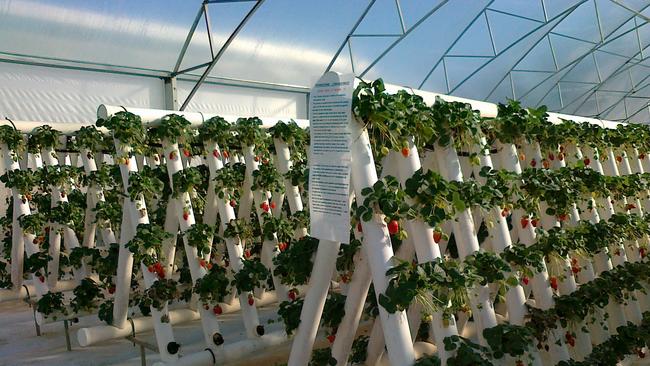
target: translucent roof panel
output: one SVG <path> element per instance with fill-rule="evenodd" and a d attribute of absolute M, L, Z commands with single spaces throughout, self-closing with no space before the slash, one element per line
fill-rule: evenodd
<path fill-rule="evenodd" d="M 208 16 L 201 14 L 202 0 L 57 0 L 0 0 L 0 61 L 45 63 L 67 61 L 79 67 L 104 68 L 107 72 L 117 67 L 158 76 L 172 76 L 187 36 L 191 38 L 179 69 L 193 68 L 189 73 L 195 78 L 206 70 L 206 66 L 252 9 L 256 9 L 223 52 L 207 77 L 255 83 L 269 88 L 292 87 L 305 92 L 321 74 L 329 68 L 368 79 L 380 77 L 391 83 L 494 102 L 510 98 L 520 99 L 526 105 L 547 104 L 552 110 L 609 119 L 647 122 L 650 85 L 650 0 L 330 0 L 267 0 L 263 2 L 239 0 L 207 0 Z M 199 19 L 194 32 L 190 32 L 195 19 Z M 208 40 L 207 18 L 212 39 Z"/>

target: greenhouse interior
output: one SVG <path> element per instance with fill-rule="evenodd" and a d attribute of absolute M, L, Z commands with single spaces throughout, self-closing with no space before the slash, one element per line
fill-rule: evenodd
<path fill-rule="evenodd" d="M 451 366 L 496 365 L 531 366 L 650 365 L 650 117 L 650 0 L 36 0 L 0 0 L 0 365 L 290 365 Z"/>

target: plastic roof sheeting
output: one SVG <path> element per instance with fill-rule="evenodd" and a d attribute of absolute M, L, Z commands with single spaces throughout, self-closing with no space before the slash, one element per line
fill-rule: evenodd
<path fill-rule="evenodd" d="M 476 99 L 498 102 L 508 98 L 521 99 L 525 105 L 545 104 L 555 111 L 614 120 L 649 122 L 648 101 L 650 97 L 650 0 L 358 0 L 306 1 L 266 0 L 229 46 L 210 74 L 214 77 L 257 82 L 273 85 L 308 87 L 333 63 L 332 70 L 351 72 L 368 79 L 382 77 L 388 82 Z M 13 60 L 17 57 L 41 63 L 66 61 L 82 67 L 123 67 L 135 73 L 157 72 L 163 75 L 172 71 L 191 25 L 202 3 L 198 0 L 96 0 L 0 0 L 0 59 Z M 215 53 L 253 5 L 252 1 L 221 1 L 208 5 Z M 211 56 L 205 23 L 200 20 L 180 69 L 208 62 Z M 204 70 L 200 68 L 191 73 L 198 76 Z"/>

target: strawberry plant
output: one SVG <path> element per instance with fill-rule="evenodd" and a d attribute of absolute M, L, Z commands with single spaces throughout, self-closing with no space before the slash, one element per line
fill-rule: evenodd
<path fill-rule="evenodd" d="M 132 113 L 124 111 L 121 111 L 116 113 L 107 120 L 99 119 L 96 123 L 96 127 L 105 127 L 112 132 L 112 137 L 118 140 L 124 145 L 131 147 L 135 153 L 142 153 L 144 150 L 144 146 L 146 138 L 146 133 L 140 117 Z"/>
<path fill-rule="evenodd" d="M 177 282 L 171 279 L 157 279 L 150 287 L 144 291 L 143 297 L 141 300 L 141 306 L 149 306 L 161 311 L 167 303 L 176 299 L 178 296 Z"/>
<path fill-rule="evenodd" d="M 278 314 L 284 322 L 287 335 L 291 335 L 295 329 L 297 329 L 300 323 L 300 314 L 304 303 L 303 299 L 298 299 L 290 301 L 284 301 L 280 303 L 278 310 Z"/>
<path fill-rule="evenodd" d="M 197 187 L 201 186 L 203 183 L 203 177 L 200 171 L 197 167 L 189 167 L 175 173 L 172 177 L 174 197 L 179 197 L 183 193 L 189 193 Z"/>
<path fill-rule="evenodd" d="M 81 268 L 81 267 L 85 260 L 91 260 L 96 257 L 100 255 L 100 250 L 96 248 L 82 247 L 76 247 L 72 249 L 68 257 L 69 264 L 74 268 Z"/>
<path fill-rule="evenodd" d="M 225 238 L 239 238 L 240 241 L 245 242 L 253 238 L 253 229 L 250 223 L 242 219 L 232 219 L 226 226 L 223 234 Z"/>
<path fill-rule="evenodd" d="M 327 297 L 323 310 L 321 321 L 321 325 L 330 329 L 332 334 L 336 334 L 336 330 L 341 322 L 345 314 L 344 308 L 345 306 L 346 296 L 342 294 L 338 293 L 330 292 Z"/>
<path fill-rule="evenodd" d="M 35 176 L 31 170 L 15 170 L 10 170 L 1 176 L 0 177 L 0 181 L 5 184 L 6 188 L 16 189 L 23 197 L 25 203 L 27 200 L 26 196 L 29 196 L 37 184 L 37 180 Z"/>
<path fill-rule="evenodd" d="M 12 160 L 17 162 L 20 158 L 20 154 L 24 151 L 24 144 L 23 135 L 17 130 L 11 126 L 4 125 L 0 127 L 0 143 L 6 144 L 8 148 L 12 153 Z"/>
<path fill-rule="evenodd" d="M 40 152 L 41 149 L 50 148 L 56 148 L 59 143 L 60 132 L 52 128 L 48 125 L 44 125 L 38 127 L 33 130 L 28 139 L 27 146 L 29 152 L 36 153 Z"/>
<path fill-rule="evenodd" d="M 42 295 L 42 297 L 37 301 L 36 306 L 36 310 L 46 316 L 54 314 L 60 314 L 67 315 L 67 309 L 65 306 L 63 293 L 57 292 L 49 292 Z M 56 316 L 52 319 L 56 320 Z"/>
<path fill-rule="evenodd" d="M 196 280 L 193 289 L 194 293 L 199 294 L 199 300 L 205 305 L 203 306 L 214 305 L 224 301 L 224 299 L 230 292 L 229 286 L 230 282 L 226 273 L 226 268 L 219 266 L 212 266 L 206 275 Z"/>
<path fill-rule="evenodd" d="M 190 131 L 190 122 L 182 116 L 175 114 L 170 114 L 161 118 L 159 125 L 152 130 L 152 134 L 159 139 L 165 141 L 165 140 L 172 144 L 178 142 L 187 141 Z"/>
<path fill-rule="evenodd" d="M 221 169 L 216 172 L 214 180 L 215 182 L 215 189 L 217 194 L 220 199 L 230 200 L 230 204 L 233 208 L 237 203 L 236 197 L 237 199 L 239 196 L 239 191 L 243 185 L 245 177 L 245 165 L 241 163 L 228 163 Z"/>
<path fill-rule="evenodd" d="M 237 138 L 241 146 L 250 146 L 254 147 L 259 151 L 266 149 L 266 133 L 261 129 L 262 121 L 256 117 L 251 117 L 249 118 L 239 118 L 236 122 L 234 128 L 237 134 Z"/>
<path fill-rule="evenodd" d="M 164 184 L 163 182 L 155 171 L 155 169 L 146 166 L 139 172 L 129 172 L 129 195 L 132 200 L 136 201 L 140 195 L 146 200 L 152 200 L 163 192 Z"/>
<path fill-rule="evenodd" d="M 82 311 L 91 311 L 97 307 L 99 299 L 103 299 L 104 296 L 100 288 L 96 282 L 89 278 L 84 278 L 79 285 L 73 291 L 74 297 L 70 303 L 73 310 L 76 314 Z"/>
<path fill-rule="evenodd" d="M 138 224 L 135 236 L 124 245 L 130 252 L 134 254 L 134 259 L 137 264 L 141 262 L 148 266 L 154 265 L 163 259 L 161 254 L 163 241 L 171 237 L 171 235 L 158 226 L 153 224 Z"/>
<path fill-rule="evenodd" d="M 295 286 L 307 284 L 313 268 L 313 258 L 318 246 L 319 240 L 306 235 L 301 239 L 292 241 L 290 246 L 272 259 L 275 266 L 274 274 L 280 278 L 282 283 L 291 286 Z"/>
<path fill-rule="evenodd" d="M 48 217 L 42 212 L 34 213 L 28 215 L 21 215 L 18 219 L 18 223 L 25 233 L 39 236 L 36 240 L 38 240 L 38 244 L 44 242 L 44 237 L 42 238 L 40 237 L 41 233 L 43 233 L 46 226 Z"/>
<path fill-rule="evenodd" d="M 122 206 L 119 202 L 113 201 L 99 201 L 93 209 L 95 213 L 95 223 L 97 223 L 99 228 L 112 228 L 116 229 L 120 227 L 122 214 Z"/>
<path fill-rule="evenodd" d="M 252 174 L 253 180 L 251 190 L 255 191 L 259 190 L 265 192 L 281 193 L 285 191 L 284 184 L 282 177 L 277 170 L 274 165 L 269 162 L 260 164 L 258 170 L 254 170 Z"/>
<path fill-rule="evenodd" d="M 367 187 L 362 190 L 363 199 L 363 203 L 358 206 L 355 216 L 359 217 L 364 221 L 370 221 L 376 215 L 384 214 L 383 221 L 387 224 L 390 234 L 395 235 L 400 239 L 404 239 L 407 235 L 405 230 L 399 226 L 399 221 L 404 218 L 410 218 L 413 214 L 409 206 L 406 202 L 406 195 L 404 191 L 400 189 L 398 181 L 393 176 L 388 176 L 383 179 L 378 181 L 371 187 Z"/>
<path fill-rule="evenodd" d="M 233 133 L 232 130 L 232 125 L 222 117 L 216 116 L 205 121 L 198 129 L 199 137 L 200 141 L 212 141 L 218 145 L 222 149 L 227 148 L 231 137 Z M 214 152 L 209 152 L 207 153 L 211 154 Z M 214 157 L 220 157 L 219 155 Z"/>
<path fill-rule="evenodd" d="M 232 281 L 231 285 L 235 287 L 239 294 L 252 292 L 256 288 L 258 288 L 265 284 L 270 275 L 269 271 L 261 262 L 258 258 L 254 258 L 250 259 L 243 259 L 243 265 L 241 270 L 234 274 L 234 278 Z"/>
<path fill-rule="evenodd" d="M 104 150 L 113 144 L 107 142 L 103 133 L 98 130 L 95 126 L 91 125 L 92 126 L 84 126 L 79 129 L 75 134 L 75 141 L 77 146 L 89 150 L 89 154 L 88 159 L 92 158 L 92 153 Z"/>
<path fill-rule="evenodd" d="M 184 232 L 188 245 L 197 248 L 197 255 L 201 257 L 210 252 L 212 244 L 208 239 L 212 238 L 215 232 L 215 228 L 207 224 L 201 223 L 196 223 L 191 226 Z"/>
<path fill-rule="evenodd" d="M 102 321 L 103 321 L 109 325 L 113 325 L 113 315 L 114 303 L 112 299 L 108 299 L 100 304 L 98 312 L 98 318 Z"/>
<path fill-rule="evenodd" d="M 53 258 L 45 251 L 39 251 L 25 258 L 24 262 L 23 271 L 26 273 L 33 273 L 41 282 L 45 282 L 45 275 L 47 275 L 47 268 L 48 262 Z"/>

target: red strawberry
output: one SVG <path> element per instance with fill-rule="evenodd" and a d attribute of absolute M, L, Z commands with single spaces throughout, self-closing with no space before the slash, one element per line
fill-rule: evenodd
<path fill-rule="evenodd" d="M 228 151 L 223 151 L 222 154 L 224 158 L 229 158 L 229 154 Z"/>
<path fill-rule="evenodd" d="M 200 267 L 201 267 L 205 268 L 206 266 L 206 261 L 204 259 L 200 259 L 199 261 Z"/>
<path fill-rule="evenodd" d="M 215 305 L 213 308 L 213 313 L 216 315 L 221 315 L 223 311 L 220 305 Z"/>
<path fill-rule="evenodd" d="M 212 263 L 207 263 L 206 266 L 207 269 L 210 270 L 211 270 L 211 269 L 213 265 Z"/>
<path fill-rule="evenodd" d="M 188 149 L 184 149 L 183 152 L 184 156 L 186 157 L 190 157 L 191 155 L 190 151 Z"/>
<path fill-rule="evenodd" d="M 263 211 L 268 212 L 269 210 L 269 204 L 265 201 L 260 205 L 260 209 L 261 207 Z"/>
<path fill-rule="evenodd" d="M 516 362 L 516 366 L 524 366 L 524 364 L 522 360 L 517 360 Z"/>
<path fill-rule="evenodd" d="M 530 165 L 530 166 L 534 168 L 535 166 L 536 168 L 537 163 L 535 159 L 532 159 Z"/>
<path fill-rule="evenodd" d="M 169 154 L 169 159 L 171 160 L 175 160 L 176 158 L 176 153 L 175 151 L 171 151 Z"/>
<path fill-rule="evenodd" d="M 61 198 L 65 198 L 66 197 L 66 193 L 64 192 L 60 192 L 60 194 Z"/>
<path fill-rule="evenodd" d="M 259 162 L 260 159 L 259 156 L 255 156 L 254 159 L 255 162 Z"/>
<path fill-rule="evenodd" d="M 262 160 L 262 164 L 267 165 L 269 164 L 269 160 L 268 158 L 265 158 Z"/>
<path fill-rule="evenodd" d="M 619 163 L 621 163 L 623 158 L 621 157 L 623 156 L 616 156 L 616 161 Z"/>
<path fill-rule="evenodd" d="M 363 232 L 361 222 L 358 222 L 357 225 L 357 231 L 359 232 Z"/>
<path fill-rule="evenodd" d="M 388 230 L 390 234 L 390 235 L 394 235 L 398 233 L 399 231 L 399 224 L 397 220 L 391 220 L 388 224 Z"/>
<path fill-rule="evenodd" d="M 575 274 L 579 273 L 581 269 L 580 268 L 579 266 L 572 266 L 572 268 L 571 269 L 574 274 Z"/>
<path fill-rule="evenodd" d="M 235 208 L 237 203 L 235 199 L 231 199 L 230 202 L 230 206 L 234 208 L 234 206 Z"/>
<path fill-rule="evenodd" d="M 433 239 L 435 243 L 439 243 L 441 241 L 442 237 L 442 232 L 438 231 L 434 231 L 433 234 Z"/>
<path fill-rule="evenodd" d="M 329 343 L 333 343 L 335 340 L 336 336 L 334 335 L 329 335 L 328 334 L 327 339 L 329 342 Z"/>
<path fill-rule="evenodd" d="M 503 208 L 501 214 L 502 217 L 504 217 L 508 216 L 509 212 L 507 208 Z"/>
<path fill-rule="evenodd" d="M 248 302 L 249 306 L 253 306 L 254 302 L 254 298 L 252 294 L 249 294 L 248 297 Z"/>
<path fill-rule="evenodd" d="M 534 226 L 532 227 L 537 227 L 539 223 L 539 220 L 537 218 L 533 218 L 531 221 L 531 224 Z"/>
<path fill-rule="evenodd" d="M 548 156 L 549 160 L 553 161 L 555 158 L 555 157 L 553 153 L 549 153 Z"/>
<path fill-rule="evenodd" d="M 645 258 L 647 254 L 646 250 L 647 249 L 642 247 L 640 248 L 639 249 L 639 253 L 641 257 L 641 258 Z"/>
<path fill-rule="evenodd" d="M 522 217 L 520 221 L 522 228 L 525 228 L 529 223 L 529 218 L 527 217 Z"/>
<path fill-rule="evenodd" d="M 186 222 L 187 221 L 189 217 L 189 213 L 188 212 L 184 212 L 183 214 L 183 218 Z"/>
<path fill-rule="evenodd" d="M 402 148 L 401 152 L 402 154 L 405 158 L 409 156 L 410 152 L 408 148 L 407 147 L 403 147 L 405 148 Z"/>
<path fill-rule="evenodd" d="M 528 277 L 524 277 L 522 278 L 522 282 L 524 285 L 528 285 L 529 281 L 529 278 Z"/>
<path fill-rule="evenodd" d="M 564 158 L 564 153 L 559 153 L 558 156 L 558 158 L 561 162 Z"/>
<path fill-rule="evenodd" d="M 520 161 L 524 161 L 526 158 L 525 154 L 523 152 L 519 154 L 519 159 Z"/>
<path fill-rule="evenodd" d="M 39 277 L 39 281 L 42 283 L 46 282 L 45 281 L 45 277 L 42 275 L 40 276 Z"/>
<path fill-rule="evenodd" d="M 542 162 L 544 170 L 545 169 L 549 169 L 550 167 L 550 162 L 548 160 L 544 159 Z"/>
<path fill-rule="evenodd" d="M 148 272 L 153 273 L 154 271 L 154 267 L 153 265 L 149 265 L 147 268 Z"/>
<path fill-rule="evenodd" d="M 280 242 L 278 245 L 279 250 L 282 252 L 284 252 L 287 248 L 287 243 L 283 242 Z"/>
<path fill-rule="evenodd" d="M 554 276 L 550 278 L 550 284 L 553 290 L 557 290 L 558 288 L 558 281 L 557 277 Z"/>
<path fill-rule="evenodd" d="M 219 158 L 220 156 L 220 154 L 218 150 L 216 149 L 214 149 L 212 153 L 215 158 Z"/>
<path fill-rule="evenodd" d="M 638 357 L 641 358 L 645 358 L 646 355 L 644 351 L 640 349 L 637 352 Z"/>
<path fill-rule="evenodd" d="M 558 220 L 562 222 L 566 220 L 567 218 L 567 214 L 561 213 L 563 214 L 558 215 Z"/>
<path fill-rule="evenodd" d="M 114 294 L 116 289 L 115 286 L 110 286 L 108 290 L 109 294 Z"/>
<path fill-rule="evenodd" d="M 296 292 L 293 289 L 288 292 L 288 298 L 293 301 L 296 300 L 296 296 L 297 296 Z"/>
<path fill-rule="evenodd" d="M 38 239 L 36 238 L 33 239 L 33 244 L 35 244 L 35 245 L 39 243 Z"/>
<path fill-rule="evenodd" d="M 245 258 L 249 258 L 251 255 L 250 249 L 249 251 L 248 249 L 244 251 L 244 254 Z"/>
<path fill-rule="evenodd" d="M 645 157 L 645 153 L 640 153 L 642 154 L 639 154 L 638 158 L 641 160 L 643 160 Z"/>
<path fill-rule="evenodd" d="M 341 277 L 341 282 L 344 283 L 348 283 L 349 279 L 347 275 L 345 274 L 344 273 Z"/>
<path fill-rule="evenodd" d="M 583 162 L 585 166 L 589 166 L 590 164 L 590 160 L 587 156 L 586 158 L 584 158 Z"/>
<path fill-rule="evenodd" d="M 275 202 L 271 202 L 270 204 L 270 208 L 273 209 L 277 208 L 276 207 L 276 203 Z"/>
<path fill-rule="evenodd" d="M 636 208 L 636 205 L 632 204 L 626 204 L 626 210 L 631 210 Z"/>
<path fill-rule="evenodd" d="M 210 309 L 209 305 L 205 304 L 204 307 L 205 310 L 209 310 Z"/>

